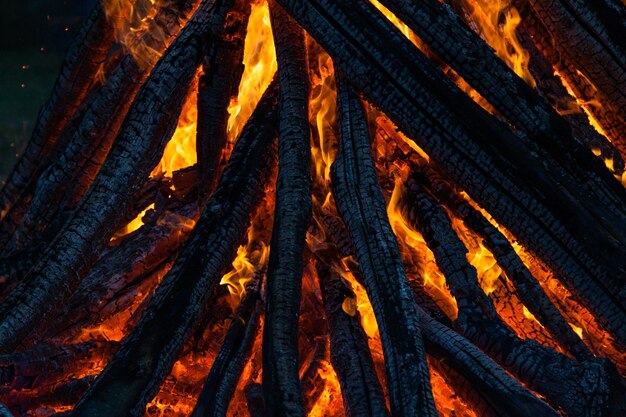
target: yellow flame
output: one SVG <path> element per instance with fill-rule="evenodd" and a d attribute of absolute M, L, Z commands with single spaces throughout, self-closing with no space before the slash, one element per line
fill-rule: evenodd
<path fill-rule="evenodd" d="M 276 56 L 267 1 L 253 3 L 247 29 L 245 41 L 243 62 L 245 66 L 240 85 L 237 99 L 232 101 L 228 110 L 230 117 L 228 123 L 228 138 L 230 142 L 234 141 L 250 116 L 264 92 L 271 82 L 277 69 Z"/>
<path fill-rule="evenodd" d="M 516 31 L 521 21 L 521 17 L 517 9 L 511 4 L 511 0 L 463 0 L 472 20 L 478 28 L 479 33 L 483 38 L 495 51 L 498 56 L 519 76 L 528 84 L 534 87 L 536 83 L 528 68 L 529 54 L 522 46 L 517 36 Z"/>

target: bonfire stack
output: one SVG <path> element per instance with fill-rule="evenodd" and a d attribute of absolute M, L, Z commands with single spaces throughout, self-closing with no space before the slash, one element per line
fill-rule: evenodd
<path fill-rule="evenodd" d="M 495 7 L 485 0 L 271 1 L 229 0 L 101 0 L 86 19 L 66 57 L 51 96 L 41 110 L 33 135 L 0 194 L 0 402 L 0 415 L 140 416 L 144 415 L 359 416 L 620 416 L 626 414 L 626 196 L 623 185 L 626 150 L 626 6 L 618 0 L 529 0 Z M 170 167 L 167 151 L 191 116 L 195 164 Z"/>

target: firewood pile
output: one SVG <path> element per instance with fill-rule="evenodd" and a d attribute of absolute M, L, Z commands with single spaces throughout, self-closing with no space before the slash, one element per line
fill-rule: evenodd
<path fill-rule="evenodd" d="M 84 22 L 67 54 L 49 98 L 42 107 L 32 136 L 0 193 L 0 416 L 289 416 L 515 416 L 618 417 L 626 414 L 626 3 L 614 0 L 100 0 Z"/>

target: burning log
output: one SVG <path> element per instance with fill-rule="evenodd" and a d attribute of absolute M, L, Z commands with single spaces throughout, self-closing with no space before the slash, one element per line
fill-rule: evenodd
<path fill-rule="evenodd" d="M 420 312 L 415 305 L 403 271 L 397 244 L 386 215 L 384 201 L 380 192 L 369 147 L 369 135 L 364 111 L 360 102 L 351 92 L 345 80 L 339 80 L 338 85 L 338 108 L 340 119 L 340 137 L 339 152 L 331 170 L 333 194 L 339 211 L 350 233 L 366 289 L 377 317 L 383 347 L 392 414 L 404 415 L 415 414 L 437 416 L 433 401 L 420 328 Z"/>
<path fill-rule="evenodd" d="M 100 2 L 96 2 L 93 10 L 82 26 L 77 36 L 66 55 L 62 68 L 53 88 L 52 94 L 40 112 L 35 125 L 35 129 L 25 151 L 5 183 L 0 196 L 0 219 L 4 218 L 25 190 L 28 183 L 34 179 L 37 169 L 54 147 L 61 133 L 77 110 L 97 79 L 96 75 L 105 61 L 114 40 L 114 35 Z"/>
<path fill-rule="evenodd" d="M 171 368 L 184 343 L 191 333 L 198 318 L 206 307 L 205 302 L 218 282 L 222 272 L 232 258 L 237 246 L 248 226 L 252 209 L 259 204 L 263 194 L 264 181 L 268 178 L 273 162 L 276 117 L 275 100 L 277 89 L 275 85 L 269 87 L 239 139 L 217 189 L 209 201 L 193 232 L 171 270 L 164 278 L 138 324 L 124 341 L 118 352 L 72 411 L 72 417 L 103 415 L 113 413 L 126 413 L 130 415 L 142 415 L 149 400 L 153 397 Z M 114 397 L 110 395 L 112 389 L 115 393 Z"/>
<path fill-rule="evenodd" d="M 346 300 L 354 299 L 355 295 L 341 277 L 322 262 L 318 262 L 317 269 L 324 302 L 324 306 L 329 327 L 331 348 L 331 362 L 340 381 L 345 413 L 349 417 L 372 416 L 389 416 L 381 385 L 376 374 L 372 357 L 367 342 L 367 337 L 361 325 L 358 311 L 347 311 L 343 306 Z"/>
<path fill-rule="evenodd" d="M 258 331 L 262 305 L 261 294 L 262 277 L 265 272 L 261 271 L 248 285 L 248 289 L 232 320 L 219 352 L 212 366 L 191 417 L 214 416 L 225 416 L 237 384 L 246 363 L 250 357 L 255 338 Z"/>
<path fill-rule="evenodd" d="M 107 159 L 82 202 L 74 212 L 47 251 L 47 255 L 40 260 L 25 281 L 6 297 L 0 305 L 0 352 L 9 351 L 19 343 L 33 326 L 69 297 L 85 275 L 103 246 L 114 233 L 110 226 L 125 209 L 135 192 L 147 179 L 150 172 L 157 162 L 167 141 L 172 135 L 176 120 L 171 116 L 180 114 L 182 103 L 200 62 L 203 45 L 202 38 L 208 34 L 213 25 L 219 26 L 224 19 L 228 8 L 221 4 L 217 7 L 212 1 L 205 0 L 153 70 L 151 76 L 141 88 L 131 107 Z"/>
<path fill-rule="evenodd" d="M 624 266 L 617 258 L 626 259 L 615 243 L 624 223 L 608 211 L 600 213 L 586 196 L 566 184 L 567 175 L 554 178 L 548 167 L 537 160 L 526 142 L 506 129 L 455 87 L 404 38 L 368 6 L 361 3 L 356 7 L 319 0 L 296 5 L 289 0 L 280 1 L 312 35 L 316 37 L 335 59 L 336 63 L 360 91 L 389 115 L 399 127 L 417 142 L 454 182 L 469 193 L 472 198 L 515 234 L 517 238 L 564 278 L 568 287 L 585 297 L 584 302 L 619 339 L 626 340 L 624 321 L 625 314 L 614 294 L 607 294 L 600 282 L 622 273 Z M 598 222 L 613 224 L 603 228 Z"/>
<path fill-rule="evenodd" d="M 427 166 L 423 168 L 428 181 L 414 181 L 413 185 L 417 190 L 424 184 L 441 201 L 466 223 L 465 224 L 481 236 L 488 249 L 492 252 L 509 278 L 515 285 L 518 294 L 523 302 L 548 330 L 561 346 L 580 360 L 588 359 L 593 356 L 581 339 L 577 336 L 558 310 L 547 296 L 537 281 L 523 263 L 505 236 L 480 213 L 464 200 L 457 195 L 454 191 L 433 169 Z"/>
<path fill-rule="evenodd" d="M 413 208 L 411 219 L 422 231 L 427 243 L 434 253 L 439 267 L 445 275 L 459 307 L 459 314 L 454 324 L 462 333 L 493 357 L 507 369 L 530 387 L 546 397 L 548 402 L 564 410 L 570 416 L 603 415 L 609 403 L 624 395 L 620 384 L 613 386 L 610 366 L 603 360 L 588 359 L 584 362 L 578 363 L 548 348 L 543 347 L 533 341 L 525 341 L 517 338 L 511 330 L 504 325 L 496 312 L 492 302 L 484 293 L 478 282 L 475 269 L 468 263 L 464 255 L 466 250 L 454 232 L 445 213 L 431 196 L 414 183 L 409 192 Z M 590 384 L 583 392 L 579 389 L 581 379 Z M 560 385 L 554 382 L 561 381 Z"/>
<path fill-rule="evenodd" d="M 308 67 L 303 32 L 279 6 L 271 2 L 271 15 L 277 53 L 279 82 L 281 89 L 280 100 L 279 145 L 279 167 L 276 191 L 276 204 L 267 279 L 267 297 L 263 341 L 263 384 L 266 413 L 276 416 L 305 416 L 298 372 L 298 322 L 303 264 L 302 260 L 306 229 L 311 216 L 310 139 L 307 106 L 309 95 Z"/>
<path fill-rule="evenodd" d="M 29 244 L 34 236 L 41 236 L 44 232 L 49 236 L 54 236 L 63 223 L 57 220 L 76 208 L 87 191 L 105 160 L 121 125 L 137 92 L 148 75 L 153 63 L 139 63 L 132 54 L 127 54 L 121 61 L 95 96 L 89 103 L 77 127 L 73 129 L 67 143 L 40 176 L 34 191 L 33 201 L 21 220 L 8 249 L 17 251 Z M 166 47 L 179 31 L 179 20 L 186 21 L 197 0 L 178 0 L 178 3 L 164 5 L 151 23 L 153 29 L 145 32 L 139 41 L 155 54 L 154 60 Z M 164 36 L 154 36 L 155 32 Z M 57 228 L 50 228 L 51 223 Z"/>
<path fill-rule="evenodd" d="M 210 45 L 203 61 L 203 74 L 200 78 L 200 85 L 198 91 L 198 122 L 196 144 L 196 151 L 201 179 L 200 184 L 207 190 L 211 190 L 217 179 L 217 170 L 227 139 L 228 106 L 232 97 L 236 95 L 236 89 L 240 82 L 243 70 L 243 56 L 245 32 L 250 14 L 250 5 L 247 1 L 237 5 L 227 16 L 221 42 L 215 42 Z"/>

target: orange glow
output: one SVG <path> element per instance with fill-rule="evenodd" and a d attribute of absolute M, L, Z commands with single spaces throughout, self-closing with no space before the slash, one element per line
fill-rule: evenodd
<path fill-rule="evenodd" d="M 516 33 L 517 28 L 522 20 L 516 8 L 512 5 L 510 0 L 463 0 L 471 19 L 478 29 L 479 34 L 495 51 L 498 56 L 519 76 L 528 84 L 534 87 L 536 83 L 528 68 L 529 54 L 521 45 Z"/>

